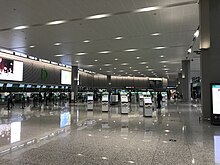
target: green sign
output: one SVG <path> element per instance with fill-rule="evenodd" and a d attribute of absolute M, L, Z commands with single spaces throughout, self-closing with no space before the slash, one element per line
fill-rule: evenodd
<path fill-rule="evenodd" d="M 46 69 L 41 69 L 41 80 L 45 81 L 46 80 L 48 79 L 48 73 Z"/>

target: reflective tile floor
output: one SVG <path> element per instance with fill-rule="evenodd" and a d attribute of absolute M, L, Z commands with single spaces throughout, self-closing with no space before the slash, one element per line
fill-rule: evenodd
<path fill-rule="evenodd" d="M 13 108 L 12 111 L 7 111 L 3 105 L 0 109 L 0 164 L 9 165 L 7 164 L 54 165 L 66 165 L 79 164 L 91 165 L 102 164 L 127 165 L 131 164 L 148 165 L 189 165 L 194 164 L 209 165 L 220 164 L 220 127 L 216 126 L 212 126 L 207 122 L 198 120 L 201 115 L 201 109 L 197 105 L 178 103 L 168 103 L 168 105 L 164 103 L 162 109 L 154 111 L 152 118 L 143 117 L 143 109 L 135 104 L 127 106 L 111 106 L 107 107 L 99 103 L 94 104 L 93 106 L 81 103 L 73 104 L 70 105 L 66 104 L 44 107 L 46 106 L 27 107 L 23 110 L 18 106 Z M 122 108 L 128 108 L 132 111 L 128 115 L 120 113 Z M 102 110 L 109 110 L 109 112 L 102 112 Z"/>

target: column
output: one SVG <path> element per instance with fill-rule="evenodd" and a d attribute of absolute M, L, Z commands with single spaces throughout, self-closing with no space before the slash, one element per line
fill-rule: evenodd
<path fill-rule="evenodd" d="M 110 92 L 111 92 L 111 75 L 107 75 L 107 91 Z"/>
<path fill-rule="evenodd" d="M 218 0 L 200 0 L 200 39 L 201 37 L 200 44 L 201 54 L 200 58 L 201 68 L 201 73 L 202 101 L 201 99 L 202 106 L 203 118 L 206 119 L 210 118 L 211 110 L 211 96 L 210 83 L 220 83 L 220 72 L 219 74 L 220 66 L 220 30 L 219 32 L 220 26 L 219 18 L 220 14 L 220 1 Z"/>
<path fill-rule="evenodd" d="M 72 66 L 72 82 L 71 85 L 72 89 L 71 93 L 72 91 L 71 96 L 71 100 L 75 102 L 78 94 L 78 86 L 77 82 L 79 81 L 78 78 L 78 66 Z"/>
<path fill-rule="evenodd" d="M 191 77 L 190 72 L 191 74 L 190 69 L 190 60 L 183 60 L 182 63 L 182 86 L 181 84 L 182 88 L 183 100 L 185 102 L 189 102 L 191 99 L 191 90 L 190 81 Z"/>

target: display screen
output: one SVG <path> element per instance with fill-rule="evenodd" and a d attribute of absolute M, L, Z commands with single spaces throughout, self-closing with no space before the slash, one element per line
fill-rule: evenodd
<path fill-rule="evenodd" d="M 58 89 L 58 86 L 55 86 L 55 89 Z"/>
<path fill-rule="evenodd" d="M 23 62 L 11 60 L 9 59 L 5 59 L 0 57 L 0 79 L 3 80 L 21 81 L 23 81 Z"/>
<path fill-rule="evenodd" d="M 128 96 L 121 96 L 121 102 L 123 102 L 127 103 L 128 101 Z"/>
<path fill-rule="evenodd" d="M 0 83 L 0 87 L 3 87 L 4 84 Z"/>
<path fill-rule="evenodd" d="M 31 88 L 33 86 L 31 85 L 27 85 L 27 88 Z"/>
<path fill-rule="evenodd" d="M 42 88 L 46 88 L 46 86 L 42 86 Z"/>
<path fill-rule="evenodd" d="M 12 123 L 11 124 L 11 143 L 17 142 L 20 141 L 21 137 L 21 122 L 14 122 Z"/>
<path fill-rule="evenodd" d="M 20 84 L 19 87 L 20 88 L 24 88 L 24 84 Z"/>
<path fill-rule="evenodd" d="M 144 103 L 147 104 L 152 104 L 152 100 L 151 97 L 144 97 Z"/>
<path fill-rule="evenodd" d="M 36 88 L 40 88 L 42 86 L 38 85 L 37 84 Z"/>
<path fill-rule="evenodd" d="M 104 101 L 108 102 L 108 95 L 103 95 L 102 98 L 103 103 Z"/>
<path fill-rule="evenodd" d="M 213 110 L 213 114 L 220 114 L 220 85 L 212 85 L 212 100 Z"/>
<path fill-rule="evenodd" d="M 87 101 L 93 101 L 93 96 L 87 96 Z"/>
<path fill-rule="evenodd" d="M 215 159 L 215 163 L 216 165 L 220 165 L 220 136 L 214 136 L 214 145 Z"/>
<path fill-rule="evenodd" d="M 71 116 L 70 112 L 61 112 L 60 117 L 60 128 L 62 128 L 71 124 Z"/>
<path fill-rule="evenodd" d="M 62 70 L 61 71 L 61 84 L 64 84 L 71 85 L 71 72 L 70 71 Z"/>
<path fill-rule="evenodd" d="M 6 87 L 12 87 L 14 85 L 12 84 L 7 84 Z"/>

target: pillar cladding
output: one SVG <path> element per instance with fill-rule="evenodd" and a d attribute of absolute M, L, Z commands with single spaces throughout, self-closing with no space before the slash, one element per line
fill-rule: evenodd
<path fill-rule="evenodd" d="M 201 89 L 202 95 L 202 106 L 203 118 L 208 119 L 206 118 L 210 118 L 211 110 L 211 93 L 210 84 L 213 83 L 220 83 L 220 72 L 219 74 L 220 66 L 220 30 L 219 32 L 220 27 L 220 23 L 219 19 L 220 13 L 220 1 L 218 0 L 200 0 L 200 19 L 201 33 L 200 31 L 201 39 L 200 43 L 201 53 L 200 59 L 201 61 L 201 83 L 202 91 Z"/>
<path fill-rule="evenodd" d="M 107 75 L 107 91 L 110 92 L 111 92 L 111 85 L 112 87 L 111 79 L 111 75 Z"/>
<path fill-rule="evenodd" d="M 183 60 L 182 63 L 182 87 L 183 101 L 185 102 L 189 102 L 191 99 L 191 90 L 190 81 L 191 77 L 190 72 L 190 60 Z"/>
<path fill-rule="evenodd" d="M 78 78 L 78 66 L 72 66 L 72 78 L 71 85 L 72 89 L 71 93 L 72 91 L 71 96 L 71 100 L 76 101 L 77 100 L 78 90 L 78 86 L 77 82 L 79 81 Z"/>
<path fill-rule="evenodd" d="M 178 84 L 177 90 L 181 96 L 183 95 L 182 90 L 182 73 L 178 73 L 177 86 Z"/>

